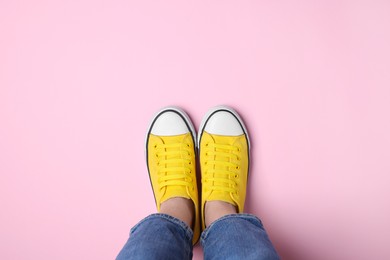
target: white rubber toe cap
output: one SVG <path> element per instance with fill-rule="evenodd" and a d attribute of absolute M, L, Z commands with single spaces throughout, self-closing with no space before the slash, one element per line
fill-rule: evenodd
<path fill-rule="evenodd" d="M 248 144 L 248 148 L 250 148 L 250 142 L 247 129 L 241 118 L 237 112 L 233 108 L 226 106 L 218 106 L 209 110 L 203 118 L 200 127 L 200 134 L 198 135 L 197 142 L 199 148 L 202 136 L 203 130 L 210 134 L 226 136 L 239 136 L 245 133 Z"/>
<path fill-rule="evenodd" d="M 185 134 L 189 132 L 190 132 L 190 130 L 183 118 L 177 113 L 173 111 L 164 111 L 156 117 L 153 123 L 152 127 L 150 131 L 151 134 L 161 136 L 171 136 Z"/>
<path fill-rule="evenodd" d="M 240 123 L 236 117 L 231 113 L 227 111 L 218 111 L 211 115 L 206 124 L 204 130 L 210 134 L 220 135 L 227 136 L 236 136 L 244 134 L 244 131 Z"/>

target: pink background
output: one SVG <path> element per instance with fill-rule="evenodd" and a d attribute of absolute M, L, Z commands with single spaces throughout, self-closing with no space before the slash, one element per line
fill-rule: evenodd
<path fill-rule="evenodd" d="M 129 228 L 155 209 L 144 159 L 144 138 L 149 121 L 156 111 L 167 104 L 181 106 L 190 114 L 197 127 L 208 108 L 220 104 L 227 104 L 237 109 L 247 123 L 251 135 L 253 162 L 246 210 L 262 218 L 272 240 L 283 259 L 291 260 L 354 259 L 390 259 L 390 187 L 390 1 L 379 1 L 95 1 L 87 0 L 61 1 L 0 1 L 0 259 L 113 259 L 127 240 Z M 194 259 L 202 259 L 202 250 L 197 246 Z"/>

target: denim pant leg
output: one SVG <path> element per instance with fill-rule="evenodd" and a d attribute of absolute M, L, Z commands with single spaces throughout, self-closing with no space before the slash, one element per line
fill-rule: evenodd
<path fill-rule="evenodd" d="M 235 259 L 239 260 L 244 259 L 275 260 L 280 259 L 268 236 L 260 220 L 255 216 L 248 214 L 235 214 L 225 216 L 211 224 L 202 234 L 201 241 L 204 252 L 204 260 L 215 259 Z"/>
<path fill-rule="evenodd" d="M 150 259 L 176 259 L 180 260 L 192 258 L 192 242 L 193 232 L 185 223 L 178 219 L 166 214 L 152 214 L 140 222 L 131 229 L 130 236 L 127 242 L 122 249 L 116 259 L 118 260 L 131 259 L 149 260 Z"/>

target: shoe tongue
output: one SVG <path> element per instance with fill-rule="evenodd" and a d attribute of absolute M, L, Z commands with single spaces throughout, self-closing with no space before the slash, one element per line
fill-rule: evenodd
<path fill-rule="evenodd" d="M 160 203 L 162 203 L 169 199 L 173 198 L 178 197 L 189 199 L 191 199 L 189 195 L 188 197 L 188 193 L 186 187 L 182 186 L 170 186 L 165 188 L 165 192 L 161 199 Z"/>
<path fill-rule="evenodd" d="M 223 201 L 231 204 L 235 206 L 237 206 L 237 204 L 233 199 L 229 193 L 224 191 L 214 191 L 208 196 L 207 201 Z"/>

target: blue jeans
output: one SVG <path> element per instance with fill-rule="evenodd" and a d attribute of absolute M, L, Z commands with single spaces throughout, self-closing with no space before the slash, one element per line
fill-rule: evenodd
<path fill-rule="evenodd" d="M 260 220 L 255 216 L 248 214 L 234 214 L 225 216 L 217 220 L 204 230 L 201 236 L 201 242 L 204 253 L 204 259 L 270 259 L 274 260 L 279 258 Z M 132 259 L 140 259 L 144 260 L 153 259 L 176 259 L 180 260 L 192 258 L 192 240 L 193 232 L 184 222 L 171 216 L 164 214 L 152 214 L 140 222 L 134 227 L 131 230 L 129 239 L 117 257 L 117 260 Z"/>

